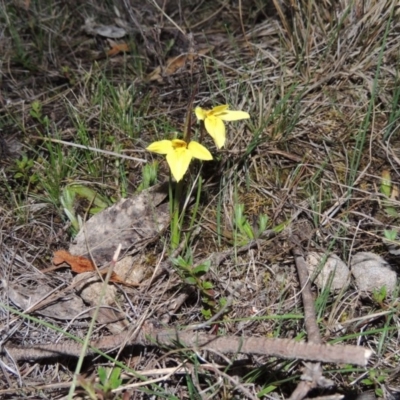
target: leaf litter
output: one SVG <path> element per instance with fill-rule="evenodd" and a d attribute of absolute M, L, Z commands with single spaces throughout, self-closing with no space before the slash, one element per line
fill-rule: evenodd
<path fill-rule="evenodd" d="M 74 244 L 71 244 L 70 249 L 75 255 L 65 250 L 54 251 L 53 264 L 57 267 L 67 264 L 73 272 L 78 274 L 71 282 L 75 292 L 59 297 L 52 304 L 41 307 L 34 312 L 40 315 L 65 320 L 79 318 L 88 318 L 94 306 L 98 304 L 102 287 L 104 283 L 98 273 L 104 278 L 108 271 L 107 266 L 112 258 L 117 243 L 121 244 L 124 251 L 133 254 L 138 253 L 149 243 L 157 239 L 165 228 L 169 220 L 169 213 L 166 206 L 160 203 L 166 198 L 161 185 L 123 200 L 95 215 L 86 222 L 77 236 Z M 118 261 L 110 278 L 110 282 L 122 284 L 129 287 L 138 287 L 141 281 L 150 276 L 152 271 L 145 267 L 143 258 L 135 258 L 130 255 L 126 255 Z M 43 284 L 29 289 L 23 286 L 15 284 L 9 284 L 3 279 L 3 286 L 8 292 L 9 297 L 12 302 L 23 310 L 28 311 L 32 305 L 40 304 L 52 291 L 51 287 Z M 99 324 L 107 324 L 112 333 L 119 333 L 127 327 L 124 315 L 118 310 L 107 308 L 101 308 L 98 320 Z M 113 285 L 107 285 L 103 303 L 107 306 L 115 306 L 117 291 Z M 97 265 L 92 260 L 86 257 L 93 257 Z M 100 271 L 96 266 L 103 267 Z M 46 272 L 55 268 L 46 269 Z"/>

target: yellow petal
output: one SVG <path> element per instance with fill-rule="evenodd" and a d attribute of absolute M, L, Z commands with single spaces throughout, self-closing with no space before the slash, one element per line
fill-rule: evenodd
<path fill-rule="evenodd" d="M 207 115 L 206 110 L 205 110 L 200 107 L 196 107 L 195 109 L 195 113 L 198 120 L 203 120 L 205 119 Z"/>
<path fill-rule="evenodd" d="M 205 127 L 207 131 L 214 140 L 215 143 L 218 149 L 224 146 L 226 137 L 225 132 L 225 127 L 223 121 L 218 117 L 212 116 L 210 116 L 206 118 L 205 123 Z"/>
<path fill-rule="evenodd" d="M 226 111 L 218 115 L 218 118 L 222 119 L 224 121 L 234 121 L 239 120 L 246 119 L 250 118 L 250 116 L 247 112 L 239 111 L 234 111 L 226 110 Z"/>
<path fill-rule="evenodd" d="M 162 140 L 160 141 L 154 142 L 149 145 L 146 149 L 149 151 L 154 152 L 160 154 L 167 154 L 172 151 L 173 151 L 173 146 L 171 141 L 169 140 Z"/>
<path fill-rule="evenodd" d="M 178 182 L 182 179 L 188 168 L 192 157 L 191 153 L 188 149 L 184 148 L 181 148 L 169 153 L 166 158 L 172 174 L 176 181 Z"/>
<path fill-rule="evenodd" d="M 193 157 L 202 160 L 212 160 L 213 158 L 211 154 L 207 148 L 198 143 L 194 141 L 193 141 L 189 143 L 188 148 L 190 151 Z"/>
<path fill-rule="evenodd" d="M 218 114 L 223 112 L 228 109 L 229 106 L 227 105 L 220 105 L 215 107 L 210 111 L 209 112 L 210 115 L 214 115 L 217 116 Z"/>

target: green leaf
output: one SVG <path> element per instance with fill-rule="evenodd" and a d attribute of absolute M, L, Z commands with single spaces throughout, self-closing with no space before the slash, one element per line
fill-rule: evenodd
<path fill-rule="evenodd" d="M 104 209 L 108 207 L 109 203 L 105 198 L 92 189 L 83 185 L 79 185 L 73 184 L 68 187 L 69 191 L 85 199 L 92 203 L 100 209 Z"/>
<path fill-rule="evenodd" d="M 386 374 L 382 374 L 382 375 L 377 377 L 377 381 L 378 383 L 382 383 L 386 381 L 384 380 L 386 380 L 388 376 Z"/>
<path fill-rule="evenodd" d="M 30 176 L 29 181 L 30 183 L 34 183 L 38 182 L 39 178 L 38 177 L 36 174 L 34 174 Z"/>
<path fill-rule="evenodd" d="M 365 384 L 363 385 L 369 386 L 374 385 L 374 382 L 370 379 L 366 378 L 366 379 L 361 380 L 361 383 Z"/>
<path fill-rule="evenodd" d="M 390 171 L 388 170 L 383 170 L 382 173 L 382 177 L 380 189 L 381 193 L 385 195 L 385 196 L 389 198 L 391 193 L 392 186 L 391 181 Z"/>
<path fill-rule="evenodd" d="M 243 216 L 244 209 L 244 205 L 242 204 L 236 204 L 234 208 L 234 221 L 237 228 L 241 231 L 242 229 L 243 224 L 246 223 L 246 219 L 244 215 Z"/>
<path fill-rule="evenodd" d="M 195 275 L 202 275 L 208 272 L 210 267 L 210 262 L 208 262 L 203 264 L 202 264 L 192 269 L 192 273 Z"/>
<path fill-rule="evenodd" d="M 221 307 L 224 307 L 225 306 L 227 302 L 227 298 L 225 297 L 223 297 L 219 299 L 219 303 Z"/>
<path fill-rule="evenodd" d="M 208 281 L 204 281 L 202 284 L 203 289 L 208 290 L 213 288 L 213 284 L 212 283 Z"/>
<path fill-rule="evenodd" d="M 399 214 L 394 207 L 389 206 L 384 208 L 386 213 L 390 216 L 393 217 L 398 217 L 399 215 Z"/>
<path fill-rule="evenodd" d="M 187 270 L 189 269 L 191 265 L 187 262 L 186 261 L 183 257 L 179 256 L 177 258 L 171 259 L 172 263 L 176 266 L 180 268 L 184 268 L 182 269 Z"/>
<path fill-rule="evenodd" d="M 264 389 L 260 391 L 257 395 L 259 398 L 264 396 L 276 390 L 277 386 L 271 385 L 269 385 Z"/>
<path fill-rule="evenodd" d="M 102 207 L 92 207 L 89 212 L 92 215 L 94 215 L 104 210 L 104 208 Z"/>
<path fill-rule="evenodd" d="M 195 278 L 191 277 L 186 277 L 188 278 L 185 278 L 186 283 L 190 284 L 191 285 L 196 285 L 197 282 Z"/>
<path fill-rule="evenodd" d="M 268 223 L 268 216 L 264 214 L 260 214 L 259 217 L 258 226 L 259 224 L 259 234 L 260 234 L 266 230 Z"/>
<path fill-rule="evenodd" d="M 104 386 L 106 384 L 107 380 L 107 370 L 103 367 L 100 366 L 98 369 L 98 373 L 99 379 L 102 385 Z"/>
<path fill-rule="evenodd" d="M 289 222 L 290 221 L 286 221 L 282 223 L 274 227 L 273 226 L 273 230 L 275 233 L 279 233 L 281 232 L 285 229 Z"/>
<path fill-rule="evenodd" d="M 117 389 L 122 383 L 122 378 L 120 377 L 121 369 L 120 367 L 114 367 L 112 371 L 109 379 L 109 383 L 110 389 Z"/>
<path fill-rule="evenodd" d="M 248 221 L 245 221 L 242 225 L 240 229 L 242 233 L 250 239 L 254 239 L 254 235 L 253 230 Z"/>
<path fill-rule="evenodd" d="M 376 302 L 380 304 L 381 303 L 386 299 L 387 295 L 387 289 L 385 285 L 378 290 L 374 290 L 373 293 L 373 297 Z"/>
<path fill-rule="evenodd" d="M 137 190 L 137 192 L 139 192 L 150 187 L 151 186 L 156 182 L 157 176 L 158 166 L 158 162 L 155 162 L 147 164 L 142 168 L 142 182 L 139 186 Z"/>
<path fill-rule="evenodd" d="M 395 241 L 397 237 L 398 231 L 393 229 L 394 230 L 384 230 L 384 235 L 386 239 L 393 241 Z"/>
<path fill-rule="evenodd" d="M 201 313 L 205 319 L 207 319 L 211 318 L 212 314 L 210 309 L 206 309 L 202 308 L 201 311 Z"/>

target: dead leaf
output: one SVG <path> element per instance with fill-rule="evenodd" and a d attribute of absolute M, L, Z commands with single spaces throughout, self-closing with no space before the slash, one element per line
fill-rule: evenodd
<path fill-rule="evenodd" d="M 183 67 L 186 64 L 187 60 L 192 60 L 194 59 L 193 54 L 182 54 L 176 57 L 172 58 L 170 58 L 167 62 L 167 64 L 165 70 L 165 74 L 167 75 L 171 75 L 175 73 L 178 69 Z"/>
<path fill-rule="evenodd" d="M 163 78 L 175 74 L 180 69 L 184 67 L 187 62 L 192 62 L 198 58 L 200 54 L 201 55 L 208 53 L 211 50 L 208 48 L 206 49 L 202 49 L 195 53 L 187 53 L 181 54 L 177 56 L 169 58 L 166 62 L 165 67 L 159 66 L 152 71 L 147 77 L 147 81 L 153 81 L 155 80 L 162 84 Z"/>
<path fill-rule="evenodd" d="M 95 36 L 101 36 L 106 38 L 119 39 L 123 37 L 127 34 L 127 31 L 123 28 L 111 25 L 107 25 L 97 24 L 94 19 L 90 18 L 85 19 L 85 24 L 82 28 L 87 34 Z"/>
<path fill-rule="evenodd" d="M 73 293 L 69 293 L 62 296 L 52 303 L 39 309 L 35 310 L 35 314 L 62 320 L 66 320 L 88 318 L 89 316 L 86 310 L 87 308 L 80 297 Z M 28 287 L 16 284 L 8 284 L 4 279 L 2 282 L 8 293 L 9 299 L 17 306 L 23 310 L 27 310 L 31 307 L 47 297 L 53 288 L 45 284 L 41 283 L 33 287 Z"/>
<path fill-rule="evenodd" d="M 79 274 L 84 272 L 88 272 L 95 271 L 96 269 L 92 261 L 84 257 L 72 255 L 68 251 L 64 250 L 59 250 L 54 252 L 53 260 L 53 264 L 57 266 L 63 263 L 65 263 L 69 265 L 72 271 Z"/>
<path fill-rule="evenodd" d="M 392 190 L 392 192 L 390 198 L 392 200 L 398 200 L 399 198 L 399 189 L 397 185 L 393 185 Z"/>
<path fill-rule="evenodd" d="M 97 323 L 102 325 L 106 325 L 107 329 L 113 334 L 119 334 L 128 328 L 130 324 L 125 317 L 124 313 L 114 308 L 100 307 L 99 311 L 97 315 Z M 94 307 L 91 310 L 91 315 L 93 318 L 94 311 Z"/>
<path fill-rule="evenodd" d="M 107 51 L 107 55 L 108 57 L 112 57 L 120 53 L 125 53 L 130 51 L 128 44 L 124 43 L 117 43 L 111 40 L 109 40 L 109 44 L 110 42 L 111 49 Z"/>
<path fill-rule="evenodd" d="M 158 66 L 147 76 L 146 80 L 149 81 L 155 81 L 155 80 L 159 82 L 160 84 L 163 80 L 161 75 L 162 73 L 162 68 L 159 66 Z"/>
<path fill-rule="evenodd" d="M 129 250 L 135 253 L 152 241 L 159 237 L 160 233 L 167 227 L 170 219 L 168 204 L 159 204 L 167 197 L 167 185 L 159 185 L 136 195 L 122 200 L 114 205 L 95 215 L 86 222 L 69 248 L 70 254 L 87 257 L 91 256 L 97 265 L 104 265 L 112 260 L 113 254 L 120 243 L 122 247 L 122 255 Z"/>
<path fill-rule="evenodd" d="M 65 250 L 59 250 L 55 252 L 54 251 L 53 262 L 57 266 L 63 263 L 65 263 L 69 265 L 72 271 L 79 274 L 87 272 L 91 272 L 96 271 L 95 266 L 92 261 L 84 257 L 80 256 L 76 256 L 71 254 Z M 110 278 L 110 282 L 124 284 L 124 285 L 133 287 L 139 285 L 135 284 L 126 282 L 122 279 L 113 271 Z M 108 271 L 105 269 L 98 271 L 102 275 L 106 275 Z"/>

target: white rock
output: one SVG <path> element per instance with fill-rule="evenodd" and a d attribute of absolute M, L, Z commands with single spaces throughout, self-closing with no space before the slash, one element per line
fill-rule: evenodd
<path fill-rule="evenodd" d="M 333 292 L 338 290 L 345 289 L 350 285 L 350 271 L 347 265 L 337 256 L 333 254 L 328 257 L 324 265 L 322 267 L 321 263 L 324 257 L 323 253 L 310 252 L 306 259 L 309 272 L 312 278 L 320 271 L 314 281 L 317 286 L 322 289 L 328 284 L 332 273 L 333 276 L 330 287 L 330 291 Z"/>
<path fill-rule="evenodd" d="M 146 276 L 150 277 L 153 271 L 146 264 L 146 260 L 144 256 L 132 257 L 134 256 L 126 256 L 117 262 L 114 268 L 114 272 L 125 282 L 129 284 L 138 284 L 144 280 Z"/>
<path fill-rule="evenodd" d="M 384 286 L 386 286 L 387 292 L 390 293 L 395 289 L 397 281 L 397 276 L 396 272 L 392 270 L 387 262 L 380 256 L 370 252 L 360 252 L 353 255 L 351 262 L 351 271 L 355 279 L 358 289 L 362 291 L 372 292 L 380 289 Z"/>
<path fill-rule="evenodd" d="M 75 276 L 72 282 L 76 289 L 80 297 L 87 303 L 91 306 L 97 306 L 99 302 L 104 285 L 104 283 L 95 273 L 91 272 L 85 272 Z M 107 285 L 102 300 L 102 305 L 111 305 L 115 304 L 117 290 L 114 285 Z"/>

